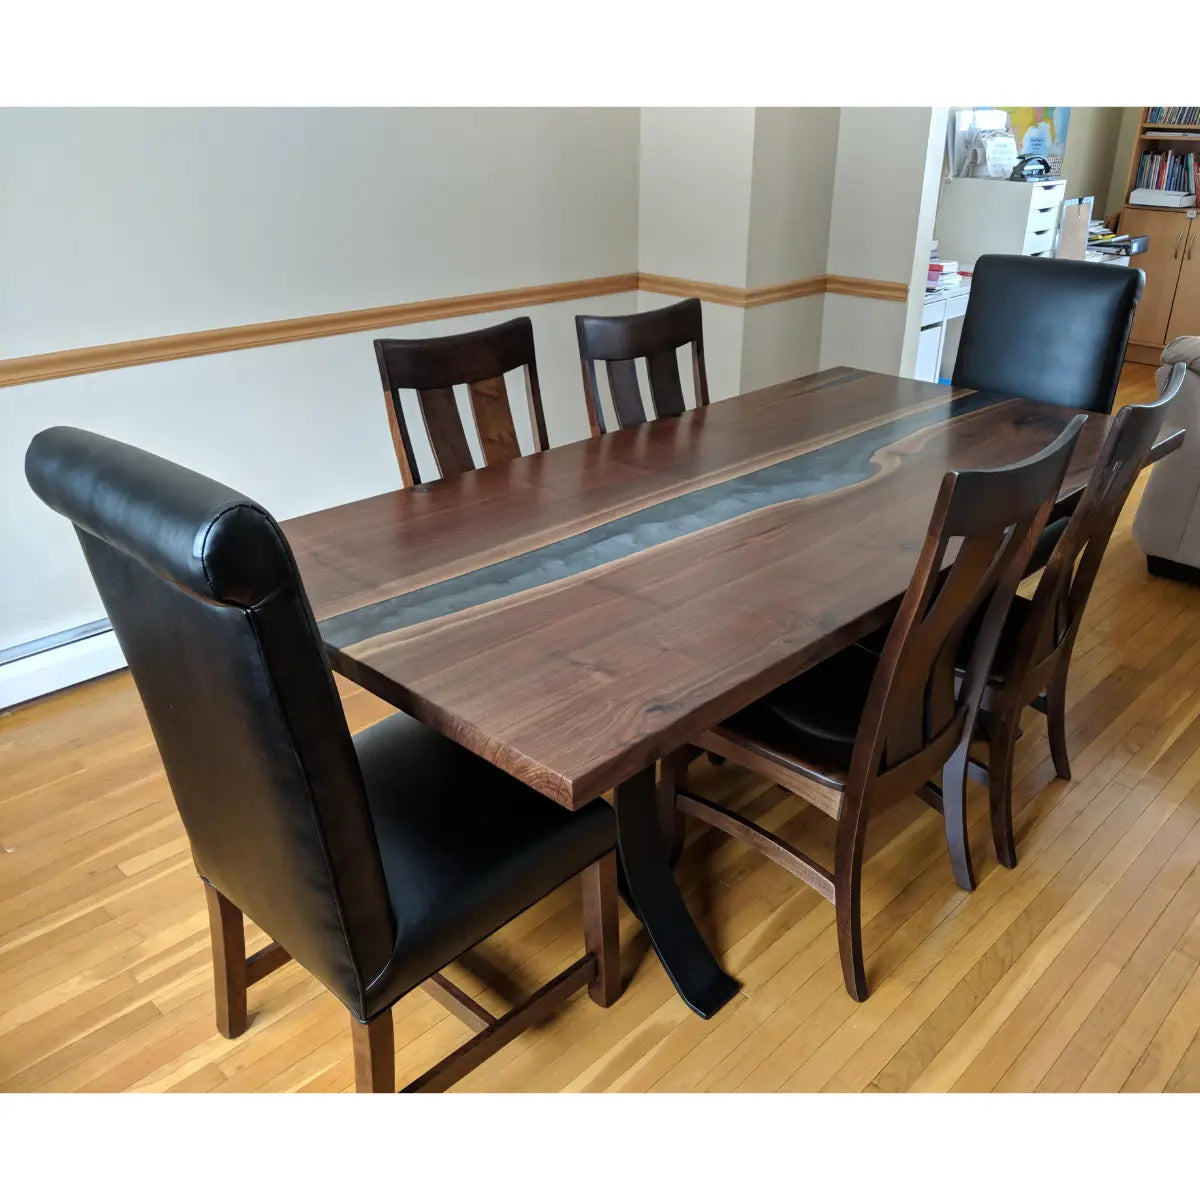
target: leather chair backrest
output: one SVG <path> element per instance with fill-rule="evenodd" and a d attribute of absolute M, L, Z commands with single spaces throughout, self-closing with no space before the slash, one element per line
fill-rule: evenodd
<path fill-rule="evenodd" d="M 953 386 L 988 391 L 1103 413 L 1111 413 L 1134 312 L 1145 282 L 1142 271 L 1105 264 L 1012 255 L 983 255 L 975 263 L 968 305 L 952 378 Z"/>
<path fill-rule="evenodd" d="M 200 874 L 330 988 L 352 1011 L 361 1014 L 363 989 L 387 962 L 394 942 L 394 924 L 358 762 L 319 636 L 288 545 L 273 517 L 242 494 L 155 455 L 83 430 L 59 427 L 37 434 L 26 453 L 26 476 L 40 499 L 74 523 L 90 570 L 145 707 Z"/>

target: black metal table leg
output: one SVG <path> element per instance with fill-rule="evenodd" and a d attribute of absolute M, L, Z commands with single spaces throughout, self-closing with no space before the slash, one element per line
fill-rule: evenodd
<path fill-rule="evenodd" d="M 613 790 L 619 852 L 627 897 L 647 931 L 653 947 L 674 986 L 689 1007 L 704 1019 L 711 1017 L 740 990 L 740 983 L 720 968 L 688 912 L 671 871 L 656 802 L 655 770 L 651 765 Z"/>

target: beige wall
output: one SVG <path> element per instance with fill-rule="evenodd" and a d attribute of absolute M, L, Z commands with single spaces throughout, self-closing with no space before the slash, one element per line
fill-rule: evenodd
<path fill-rule="evenodd" d="M 0 109 L 0 265 L 0 358 L 169 334 L 634 271 L 638 253 L 638 109 L 514 109 Z"/>
<path fill-rule="evenodd" d="M 1123 110 L 1115 107 L 1072 107 L 1062 171 L 1067 181 L 1067 198 L 1090 196 L 1095 197 L 1094 216 L 1100 217 L 1107 213 L 1108 197 L 1113 174 L 1113 166 Z"/>
<path fill-rule="evenodd" d="M 844 108 L 840 121 L 827 262 L 827 273 L 902 283 L 910 288 L 909 304 L 854 296 L 826 295 L 820 366 L 848 365 L 902 373 L 911 369 L 915 351 L 915 328 L 924 291 L 913 288 L 914 281 L 925 278 L 948 110 L 941 108 Z"/>
<path fill-rule="evenodd" d="M 825 274 L 840 110 L 831 108 L 647 108 L 641 118 L 639 193 L 639 270 L 750 289 Z M 824 298 L 818 295 L 752 309 L 704 303 L 704 323 L 710 393 L 715 400 L 818 368 Z M 670 303 L 670 298 L 643 294 L 638 303 L 642 311 Z"/>
<path fill-rule="evenodd" d="M 1138 107 L 1121 109 L 1121 118 L 1117 137 L 1109 187 L 1108 186 L 1106 213 L 1115 215 L 1120 212 L 1129 199 L 1127 190 L 1130 162 L 1139 129 L 1142 109 Z"/>
<path fill-rule="evenodd" d="M 754 127 L 753 170 L 746 284 L 751 288 L 825 274 L 836 160 L 840 109 L 833 108 L 759 108 Z"/>
<path fill-rule="evenodd" d="M 750 108 L 646 108 L 641 112 L 638 227 L 638 269 L 646 272 L 745 287 L 756 109 Z"/>

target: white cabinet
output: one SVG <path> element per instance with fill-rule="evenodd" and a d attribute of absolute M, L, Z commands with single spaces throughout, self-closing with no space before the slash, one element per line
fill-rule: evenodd
<path fill-rule="evenodd" d="M 965 285 L 950 292 L 934 297 L 927 298 L 923 306 L 913 376 L 919 380 L 934 382 L 951 375 L 957 350 L 959 329 L 956 319 L 965 315 L 969 297 L 969 286 Z"/>
<path fill-rule="evenodd" d="M 1053 256 L 1060 210 L 1065 193 L 1065 179 L 1047 183 L 967 178 L 953 178 L 944 183 L 936 220 L 936 234 L 942 259 L 955 259 L 962 265 L 972 265 L 981 255 L 991 253 Z"/>
<path fill-rule="evenodd" d="M 943 337 L 943 325 L 939 322 L 932 325 L 923 325 L 919 333 L 914 371 L 914 378 L 925 381 L 936 382 L 939 376 Z"/>

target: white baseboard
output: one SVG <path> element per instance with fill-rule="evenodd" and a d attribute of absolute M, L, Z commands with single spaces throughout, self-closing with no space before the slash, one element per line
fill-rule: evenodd
<path fill-rule="evenodd" d="M 125 661 L 114 633 L 110 630 L 71 643 L 42 651 L 0 666 L 0 710 L 125 667 Z"/>

